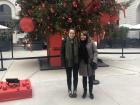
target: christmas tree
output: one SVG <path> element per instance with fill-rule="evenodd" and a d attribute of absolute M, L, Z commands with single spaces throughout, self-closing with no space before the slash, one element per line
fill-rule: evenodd
<path fill-rule="evenodd" d="M 123 10 L 125 15 L 125 9 L 135 0 L 131 0 L 127 2 L 124 2 L 118 3 L 114 0 L 17 0 L 17 2 L 21 7 L 20 17 L 22 18 L 27 17 L 32 19 L 33 20 L 34 30 L 28 33 L 31 38 L 32 39 L 41 37 L 42 38 L 46 38 L 50 33 L 59 32 L 66 34 L 68 29 L 70 28 L 74 28 L 79 32 L 82 30 L 88 30 L 91 36 L 95 31 L 98 35 L 99 34 L 105 31 L 105 32 L 109 32 L 108 28 L 110 25 L 114 27 L 113 29 L 117 27 L 118 26 L 119 18 L 119 10 Z"/>

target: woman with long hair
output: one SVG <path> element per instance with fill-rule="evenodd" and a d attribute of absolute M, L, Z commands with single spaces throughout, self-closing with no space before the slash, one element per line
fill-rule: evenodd
<path fill-rule="evenodd" d="M 79 74 L 83 76 L 83 87 L 84 91 L 82 97 L 85 98 L 87 94 L 87 79 L 89 82 L 88 81 L 89 89 L 89 95 L 92 100 L 94 97 L 93 92 L 92 94 L 93 88 L 93 78 L 95 74 L 95 69 L 93 69 L 93 67 L 91 66 L 95 66 L 96 66 L 95 68 L 97 67 L 97 50 L 95 45 L 93 41 L 92 41 L 88 35 L 87 31 L 83 31 L 83 33 L 82 31 L 80 36 L 79 51 Z M 95 65 L 90 66 L 92 65 L 90 64 L 94 64 Z"/>

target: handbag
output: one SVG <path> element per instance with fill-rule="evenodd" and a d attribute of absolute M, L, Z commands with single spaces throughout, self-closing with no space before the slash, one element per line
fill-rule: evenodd
<path fill-rule="evenodd" d="M 91 61 L 90 65 L 93 70 L 96 70 L 97 68 L 97 64 L 92 61 Z"/>

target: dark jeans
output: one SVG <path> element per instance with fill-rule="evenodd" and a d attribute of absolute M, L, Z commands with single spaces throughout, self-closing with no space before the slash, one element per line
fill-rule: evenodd
<path fill-rule="evenodd" d="M 91 77 L 88 77 L 89 81 L 89 93 L 92 93 L 93 87 L 93 76 L 89 76 Z M 87 92 L 87 77 L 83 77 L 83 84 L 84 92 Z"/>
<path fill-rule="evenodd" d="M 72 91 L 71 90 L 72 78 L 72 72 L 73 74 L 73 82 L 74 90 L 77 90 L 78 78 L 78 65 L 76 64 L 72 67 L 70 67 L 66 68 L 67 82 L 68 90 Z"/>

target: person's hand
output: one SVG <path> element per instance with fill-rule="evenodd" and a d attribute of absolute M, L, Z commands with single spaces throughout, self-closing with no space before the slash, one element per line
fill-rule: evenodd
<path fill-rule="evenodd" d="M 91 62 L 91 65 L 93 70 L 97 69 L 97 64 L 95 62 Z"/>

